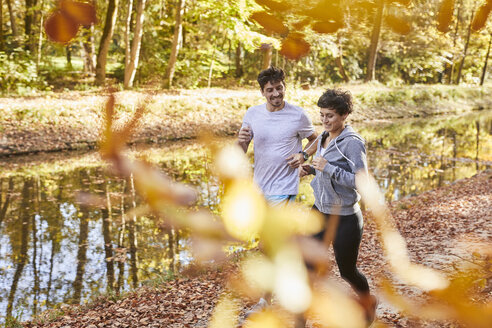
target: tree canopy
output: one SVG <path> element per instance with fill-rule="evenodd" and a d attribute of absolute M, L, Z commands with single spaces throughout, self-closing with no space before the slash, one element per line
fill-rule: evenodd
<path fill-rule="evenodd" d="M 54 87 L 75 87 L 66 81 L 71 77 L 79 84 L 118 82 L 129 88 L 135 85 L 157 84 L 166 87 L 194 88 L 199 87 L 249 85 L 264 66 L 271 64 L 285 68 L 293 82 L 315 84 L 370 80 L 393 84 L 434 83 L 483 83 L 486 76 L 492 29 L 489 18 L 492 1 L 452 0 L 319 0 L 303 1 L 243 0 L 239 1 L 183 0 L 109 1 L 39 0 L 1 0 L 0 56 L 4 59 L 0 62 L 1 90 L 5 93 Z"/>

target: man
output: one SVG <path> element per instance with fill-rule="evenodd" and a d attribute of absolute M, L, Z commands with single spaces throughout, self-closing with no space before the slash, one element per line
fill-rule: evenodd
<path fill-rule="evenodd" d="M 252 139 L 254 139 L 254 181 L 259 186 L 270 205 L 281 206 L 295 200 L 299 187 L 299 178 L 298 169 L 316 150 L 316 145 L 311 146 L 317 139 L 317 135 L 309 118 L 303 109 L 284 101 L 285 91 L 285 75 L 282 69 L 271 67 L 260 72 L 257 79 L 262 95 L 266 98 L 266 103 L 251 107 L 247 111 L 243 119 L 243 123 L 238 136 L 238 143 L 246 153 Z M 267 307 L 269 303 L 262 297 L 259 302 L 246 312 L 246 317 Z M 302 141 L 305 137 L 309 141 L 304 150 L 302 150 Z"/>
<path fill-rule="evenodd" d="M 285 92 L 285 75 L 282 69 L 271 67 L 260 72 L 257 79 L 262 95 L 266 98 L 266 103 L 249 108 L 244 116 L 242 126 L 239 132 L 238 143 L 246 153 L 252 139 L 254 139 L 254 181 L 261 189 L 266 199 L 273 205 L 285 204 L 294 200 L 298 192 L 299 178 L 297 168 L 307 160 L 316 150 L 316 146 L 311 147 L 317 137 L 310 119 L 302 108 L 292 105 L 284 100 Z M 302 150 L 302 141 L 305 137 L 309 141 L 304 150 Z"/>

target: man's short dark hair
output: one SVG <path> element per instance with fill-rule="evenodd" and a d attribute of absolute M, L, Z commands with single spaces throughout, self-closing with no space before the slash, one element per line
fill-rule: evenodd
<path fill-rule="evenodd" d="M 343 115 L 352 113 L 353 109 L 353 105 L 352 96 L 350 92 L 342 89 L 329 89 L 324 92 L 319 99 L 317 104 L 319 108 L 323 108 L 334 109 L 339 115 Z"/>
<path fill-rule="evenodd" d="M 269 68 L 264 70 L 259 73 L 257 80 L 259 84 L 262 91 L 263 91 L 265 85 L 269 82 L 272 84 L 274 83 L 281 82 L 285 85 L 285 76 L 284 72 L 281 68 L 273 67 L 275 66 L 270 66 Z"/>

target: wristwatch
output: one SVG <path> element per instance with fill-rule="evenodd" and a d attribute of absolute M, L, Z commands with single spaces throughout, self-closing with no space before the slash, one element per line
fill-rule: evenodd
<path fill-rule="evenodd" d="M 309 157 L 308 153 L 304 152 L 305 151 L 301 151 L 298 153 L 302 153 L 304 161 L 306 161 L 310 158 Z"/>

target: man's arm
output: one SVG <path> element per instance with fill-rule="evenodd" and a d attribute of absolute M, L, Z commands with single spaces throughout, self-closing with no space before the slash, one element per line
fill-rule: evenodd
<path fill-rule="evenodd" d="M 297 154 L 293 154 L 287 157 L 288 165 L 292 168 L 297 168 L 305 162 L 303 153 L 299 153 Z M 311 136 L 307 137 L 309 141 L 304 150 L 304 152 L 305 152 L 310 156 L 316 152 L 316 147 L 310 147 L 316 142 L 317 138 L 317 135 L 315 131 Z"/>

